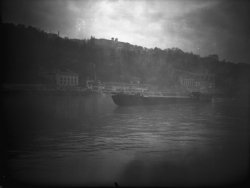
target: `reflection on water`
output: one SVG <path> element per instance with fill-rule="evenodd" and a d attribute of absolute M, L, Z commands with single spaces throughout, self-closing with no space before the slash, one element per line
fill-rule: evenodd
<path fill-rule="evenodd" d="M 175 186 L 184 185 L 216 185 L 238 180 L 246 174 L 248 163 L 247 109 L 230 105 L 216 104 L 174 104 L 162 106 L 149 106 L 117 107 L 108 96 L 96 96 L 85 97 L 53 96 L 8 97 L 4 100 L 5 122 L 9 129 L 8 140 L 8 150 L 9 156 L 8 165 L 10 178 L 24 182 L 51 185 L 104 185 L 112 186 L 115 181 L 120 185 L 136 185 L 140 186 L 151 185 Z"/>

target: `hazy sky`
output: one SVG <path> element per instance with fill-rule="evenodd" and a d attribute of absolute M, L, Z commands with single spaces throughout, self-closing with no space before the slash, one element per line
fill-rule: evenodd
<path fill-rule="evenodd" d="M 218 54 L 220 58 L 235 62 L 241 62 L 250 63 L 250 1 L 222 0 L 123 0 L 4 0 L 2 4 L 2 21 L 9 22 L 20 23 L 37 27 L 48 32 L 55 32 L 60 31 L 60 35 L 69 37 L 83 39 L 92 36 L 99 38 L 109 38 L 114 37 L 121 41 L 150 48 L 158 47 L 163 49 L 168 48 L 177 47 L 187 52 L 191 52 L 204 56 L 211 54 Z"/>

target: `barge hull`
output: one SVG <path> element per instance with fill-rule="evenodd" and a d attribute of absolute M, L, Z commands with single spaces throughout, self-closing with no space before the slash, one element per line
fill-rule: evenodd
<path fill-rule="evenodd" d="M 206 100 L 198 98 L 190 97 L 179 97 L 175 96 L 171 97 L 148 97 L 132 95 L 126 95 L 116 94 L 118 95 L 113 95 L 112 98 L 115 104 L 120 106 L 124 106 L 141 105 L 155 105 L 168 104 L 182 102 L 189 102 L 208 101 L 208 99 Z"/>

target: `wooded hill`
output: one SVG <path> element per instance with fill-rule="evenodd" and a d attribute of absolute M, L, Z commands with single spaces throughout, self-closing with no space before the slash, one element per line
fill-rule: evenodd
<path fill-rule="evenodd" d="M 40 73 L 44 71 L 66 70 L 70 70 L 79 74 L 80 80 L 80 84 L 84 85 L 87 78 L 92 79 L 94 69 L 99 80 L 104 81 L 117 81 L 126 82 L 139 81 L 146 84 L 153 84 L 163 88 L 172 87 L 179 84 L 176 70 L 183 70 L 195 73 L 205 73 L 214 74 L 216 79 L 216 87 L 228 93 L 233 94 L 243 93 L 249 91 L 250 69 L 250 65 L 243 63 L 234 63 L 219 59 L 218 55 L 214 54 L 206 57 L 202 57 L 192 53 L 187 53 L 177 48 L 165 49 L 163 50 L 158 48 L 150 49 L 115 40 L 97 39 L 93 37 L 84 40 L 63 38 L 56 34 L 48 33 L 34 27 L 5 23 L 1 25 L 3 48 L 3 60 L 1 64 L 2 76 L 2 83 L 40 83 L 44 81 Z"/>

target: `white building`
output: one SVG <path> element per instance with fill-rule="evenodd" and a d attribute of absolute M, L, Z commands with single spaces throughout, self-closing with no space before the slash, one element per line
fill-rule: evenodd
<path fill-rule="evenodd" d="M 79 75 L 76 73 L 74 73 L 70 71 L 64 72 L 58 71 L 57 73 L 56 71 L 55 77 L 56 81 L 56 85 L 60 87 L 74 87 L 78 86 L 79 82 Z"/>
<path fill-rule="evenodd" d="M 214 90 L 215 88 L 215 80 L 214 75 L 208 74 L 198 74 L 192 73 L 186 74 L 188 73 L 182 73 L 182 74 L 180 77 L 180 81 L 181 85 L 185 87 L 187 90 L 192 91 L 208 92 Z"/>

